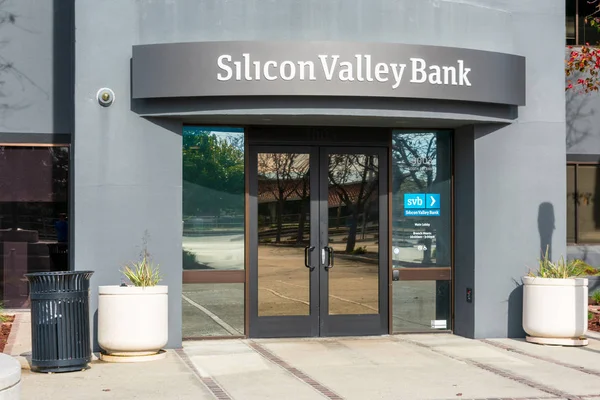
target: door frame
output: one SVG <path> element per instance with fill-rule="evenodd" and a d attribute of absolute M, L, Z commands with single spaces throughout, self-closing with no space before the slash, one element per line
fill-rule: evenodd
<path fill-rule="evenodd" d="M 249 139 L 247 146 L 248 206 L 247 256 L 248 280 L 246 285 L 247 317 L 247 337 L 299 337 L 380 335 L 389 333 L 390 325 L 390 301 L 389 230 L 389 149 L 384 143 L 351 143 L 355 146 L 341 146 L 316 140 L 308 143 L 292 143 L 283 144 L 279 139 L 269 143 L 254 144 Z M 310 169 L 321 173 L 310 173 L 310 187 L 318 188 L 319 198 L 311 192 L 310 202 L 311 234 L 311 245 L 317 250 L 310 253 L 310 265 L 317 266 L 309 273 L 310 314 L 306 316 L 278 316 L 258 317 L 258 268 L 256 264 L 258 257 L 258 236 L 251 233 L 256 232 L 258 221 L 257 176 L 258 154 L 262 152 L 302 153 L 310 155 Z M 326 179 L 321 179 L 321 174 L 328 169 L 328 154 L 355 154 L 364 152 L 379 156 L 379 183 L 378 187 L 379 225 L 379 243 L 378 296 L 379 310 L 378 314 L 353 315 L 328 315 L 328 272 L 324 271 L 320 258 L 320 251 L 326 244 L 323 238 L 328 237 L 328 184 Z M 313 283 L 317 285 L 319 290 L 312 288 Z M 321 282 L 321 277 L 325 277 L 325 282 Z"/>
<path fill-rule="evenodd" d="M 320 166 L 320 171 L 328 171 L 330 154 L 362 154 L 377 155 L 379 168 L 378 185 L 378 251 L 379 255 L 378 262 L 378 314 L 362 314 L 329 315 L 329 272 L 321 272 L 325 282 L 320 282 L 320 332 L 322 337 L 381 335 L 389 333 L 389 248 L 388 227 L 390 219 L 388 213 L 389 193 L 388 168 L 388 148 L 381 146 L 372 146 L 368 144 L 360 147 L 336 146 L 319 146 Z M 321 246 L 326 246 L 330 243 L 324 243 L 324 238 L 328 238 L 328 200 L 329 186 L 326 179 L 321 179 L 319 191 L 320 215 L 320 227 L 319 237 Z"/>
<path fill-rule="evenodd" d="M 319 292 L 309 287 L 309 316 L 269 316 L 259 317 L 258 312 L 258 265 L 253 265 L 258 259 L 258 236 L 252 234 L 258 229 L 258 212 L 258 199 L 256 195 L 258 187 L 257 171 L 258 159 L 258 154 L 267 152 L 296 153 L 309 154 L 310 170 L 316 170 L 318 165 L 318 148 L 306 146 L 275 145 L 249 145 L 248 158 L 249 162 L 247 172 L 249 178 L 248 193 L 249 197 L 248 206 L 249 223 L 247 233 L 249 246 L 247 250 L 248 258 L 247 268 L 249 272 L 249 277 L 246 288 L 248 293 L 249 311 L 248 319 L 249 323 L 248 337 L 317 337 L 319 332 L 318 319 Z M 312 223 L 313 218 L 318 215 L 319 210 L 318 199 L 311 190 L 310 199 L 310 214 L 311 222 L 310 227 L 311 245 L 319 244 L 312 241 L 319 236 L 319 224 Z M 309 285 L 318 280 L 319 272 L 317 267 L 311 271 L 307 271 Z M 319 262 L 318 251 L 312 251 L 310 255 L 310 265 L 315 265 Z M 318 187 L 318 174 L 310 173 L 310 187 Z M 260 317 L 261 323 L 257 323 Z"/>

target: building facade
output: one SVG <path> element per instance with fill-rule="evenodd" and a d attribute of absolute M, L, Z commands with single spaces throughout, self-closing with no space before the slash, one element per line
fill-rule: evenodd
<path fill-rule="evenodd" d="M 563 0 L 427 1 L 402 0 L 302 1 L 223 1 L 207 0 L 147 1 L 21 1 L 5 2 L 7 44 L 2 58 L 11 67 L 2 88 L 5 100 L 1 137 L 2 295 L 8 307 L 27 307 L 27 288 L 21 276 L 26 270 L 92 270 L 91 315 L 95 321 L 98 285 L 122 283 L 121 265 L 136 258 L 145 245 L 169 286 L 169 347 L 180 347 L 182 339 L 213 337 L 267 337 L 365 335 L 446 330 L 472 338 L 522 336 L 520 277 L 535 266 L 543 248 L 556 257 L 566 253 L 567 211 L 565 157 L 569 129 L 565 122 L 564 80 L 565 6 Z"/>
<path fill-rule="evenodd" d="M 599 204 L 596 200 L 597 196 L 600 160 L 600 133 L 597 128 L 599 120 L 598 113 L 600 106 L 600 98 L 597 93 L 582 94 L 577 90 L 569 90 L 566 95 L 566 105 L 567 181 L 567 238 L 569 258 L 579 258 L 595 266 L 600 265 L 600 241 Z M 567 44 L 576 48 L 587 43 L 593 46 L 597 46 L 600 38 L 598 30 L 585 21 L 586 18 L 598 16 L 597 2 L 586 2 L 568 1 L 566 9 Z M 567 57 L 571 50 L 567 48 Z"/>

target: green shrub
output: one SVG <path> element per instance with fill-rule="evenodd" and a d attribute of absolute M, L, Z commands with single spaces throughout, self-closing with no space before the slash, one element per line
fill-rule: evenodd
<path fill-rule="evenodd" d="M 577 263 L 577 267 L 579 274 L 579 275 L 590 276 L 596 276 L 600 275 L 600 270 L 597 269 L 588 264 L 582 260 L 575 260 L 573 261 Z"/>
<path fill-rule="evenodd" d="M 367 253 L 367 247 L 365 246 L 361 247 L 358 247 L 354 249 L 351 253 L 353 255 L 362 255 Z"/>
<path fill-rule="evenodd" d="M 593 318 L 593 313 L 589 311 L 588 312 L 588 320 L 590 320 L 590 322 Z"/>
<path fill-rule="evenodd" d="M 214 269 L 208 265 L 198 261 L 196 254 L 186 249 L 182 249 L 182 259 L 183 269 L 186 270 L 210 269 Z"/>
<path fill-rule="evenodd" d="M 591 297 L 597 304 L 600 304 L 600 290 L 598 290 L 594 292 Z"/>
<path fill-rule="evenodd" d="M 3 303 L 0 302 L 0 323 L 6 322 L 7 320 L 7 316 L 4 315 L 4 307 Z"/>

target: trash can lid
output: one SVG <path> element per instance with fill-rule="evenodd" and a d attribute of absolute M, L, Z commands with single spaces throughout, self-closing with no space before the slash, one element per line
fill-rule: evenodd
<path fill-rule="evenodd" d="M 0 353 L 0 392 L 16 384 L 20 381 L 21 377 L 21 366 L 19 362 L 14 358 L 8 355 Z"/>
<path fill-rule="evenodd" d="M 89 274 L 90 276 L 95 272 L 93 271 L 51 271 L 47 272 L 40 272 L 23 274 L 25 275 L 23 276 L 30 277 L 52 276 L 61 276 L 80 275 L 84 275 Z"/>

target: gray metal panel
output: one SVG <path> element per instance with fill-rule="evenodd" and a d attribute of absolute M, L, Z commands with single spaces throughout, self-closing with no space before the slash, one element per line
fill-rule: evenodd
<path fill-rule="evenodd" d="M 181 118 L 185 120 L 207 121 L 213 124 L 222 119 L 230 119 L 236 122 L 223 122 L 224 125 L 239 124 L 254 125 L 268 123 L 277 120 L 276 125 L 292 125 L 367 126 L 404 127 L 418 125 L 428 128 L 460 126 L 473 123 L 515 123 L 518 116 L 518 107 L 507 105 L 439 100 L 359 97 L 289 96 L 238 96 L 236 97 L 215 97 L 144 99 L 132 100 L 132 110 L 142 116 Z M 308 121 L 320 120 L 316 122 L 302 122 L 301 119 Z"/>
<path fill-rule="evenodd" d="M 474 311 L 474 303 L 466 303 L 466 288 L 474 289 L 474 301 L 478 301 L 479 287 L 475 288 L 475 221 L 474 208 L 476 191 L 474 177 L 474 126 L 467 126 L 456 130 L 453 138 L 454 150 L 454 206 L 455 210 L 454 227 L 454 291 L 455 300 L 454 315 L 454 332 L 459 335 L 472 338 L 475 330 Z"/>
<path fill-rule="evenodd" d="M 2 58 L 0 62 L 3 66 L 0 76 L 1 85 L 0 90 L 0 131 L 13 133 L 17 137 L 22 133 L 56 134 L 72 132 L 73 110 L 73 80 L 74 0 L 21 0 L 2 2 L 0 9 L 4 16 L 0 24 L 2 31 Z M 13 23 L 9 16 L 15 17 Z"/>
<path fill-rule="evenodd" d="M 203 96 L 347 96 L 420 98 L 520 105 L 525 105 L 525 57 L 500 53 L 458 48 L 381 43 L 314 42 L 264 42 L 237 41 L 233 42 L 208 42 L 143 45 L 133 46 L 132 75 L 132 98 L 194 97 Z"/>

